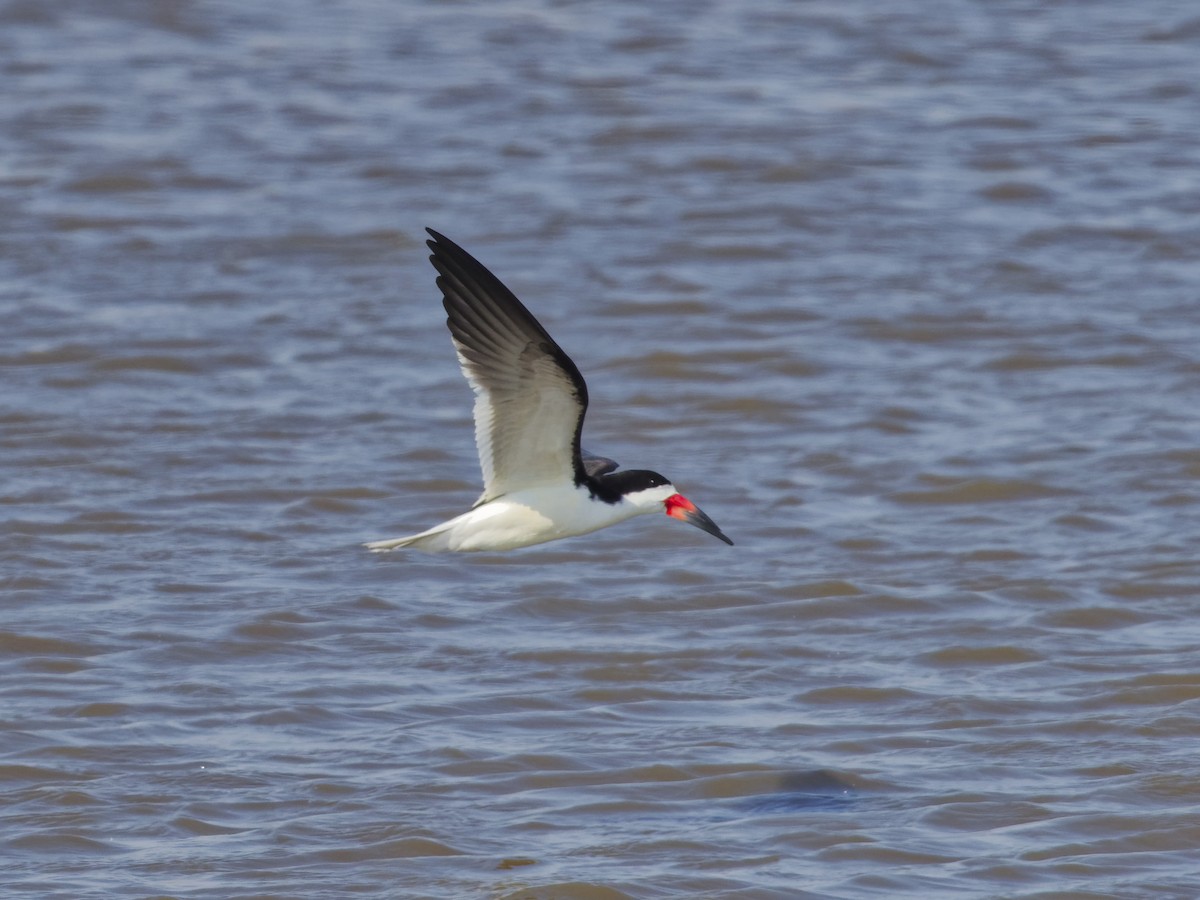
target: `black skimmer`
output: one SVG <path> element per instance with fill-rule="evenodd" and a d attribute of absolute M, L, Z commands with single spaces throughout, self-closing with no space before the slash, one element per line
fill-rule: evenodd
<path fill-rule="evenodd" d="M 588 453 L 581 448 L 581 431 L 588 403 L 587 386 L 577 367 L 520 301 L 496 276 L 458 245 L 429 228 L 432 240 L 427 241 L 460 366 L 475 395 L 474 412 L 476 442 L 485 489 L 471 510 L 415 535 L 365 544 L 375 553 L 409 546 L 424 551 L 503 551 L 587 533 L 639 515 L 659 512 L 696 526 L 729 544 L 733 543 L 708 516 L 675 489 L 666 477 L 649 470 L 619 470 L 616 461 Z"/>

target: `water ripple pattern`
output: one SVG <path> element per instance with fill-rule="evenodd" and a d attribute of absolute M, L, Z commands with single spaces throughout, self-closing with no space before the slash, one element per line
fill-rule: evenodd
<path fill-rule="evenodd" d="M 1200 894 L 1200 544 L 1200 141 L 1200 18 L 1193 3 L 733 2 L 290 2 L 0 2 L 0 711 L 0 893 L 51 900 L 380 897 L 515 900 L 1084 897 L 1191 898 Z M 462 243 L 508 281 L 589 377 L 588 447 L 631 466 L 659 468 L 718 521 L 737 546 L 652 518 L 508 555 L 372 557 L 360 542 L 415 530 L 462 510 L 479 492 L 469 408 L 422 241 L 426 224 Z"/>

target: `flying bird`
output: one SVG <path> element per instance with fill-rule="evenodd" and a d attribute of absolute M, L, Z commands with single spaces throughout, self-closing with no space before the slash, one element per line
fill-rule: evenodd
<path fill-rule="evenodd" d="M 639 515 L 657 512 L 687 522 L 732 545 L 732 541 L 664 476 L 649 470 L 619 470 L 618 462 L 583 451 L 580 438 L 589 397 L 584 379 L 574 363 L 519 300 L 496 276 L 457 244 L 430 228 L 428 244 L 448 317 L 447 322 L 462 371 L 474 392 L 475 437 L 484 483 L 483 493 L 470 510 L 418 534 L 365 544 L 373 552 L 409 547 L 425 551 L 504 551 L 588 533 Z"/>

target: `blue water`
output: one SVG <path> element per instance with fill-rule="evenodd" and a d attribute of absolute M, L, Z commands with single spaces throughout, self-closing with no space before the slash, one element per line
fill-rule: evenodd
<path fill-rule="evenodd" d="M 1196 103 L 1200 23 L 1191 4 L 664 3 L 638 4 L 295 2 L 273 6 L 182 2 L 4 5 L 0 15 L 0 569 L 1 886 L 11 895 L 53 898 L 532 898 L 1193 897 L 1200 891 L 1197 630 L 1200 441 Z M 426 527 L 465 509 L 479 494 L 468 388 L 458 372 L 422 239 L 427 224 L 465 245 L 517 292 L 589 378 L 588 449 L 667 474 L 737 542 L 732 548 L 662 517 L 499 557 L 370 556 L 361 542 Z"/>

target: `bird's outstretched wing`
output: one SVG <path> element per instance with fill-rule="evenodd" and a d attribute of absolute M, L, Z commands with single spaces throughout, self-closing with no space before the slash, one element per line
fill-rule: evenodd
<path fill-rule="evenodd" d="M 474 410 L 476 443 L 485 485 L 479 504 L 519 489 L 554 483 L 573 482 L 582 485 L 587 474 L 580 452 L 580 435 L 588 401 L 586 384 L 577 367 L 519 300 L 495 275 L 459 246 L 434 230 L 427 229 L 433 239 L 427 242 L 448 317 L 447 322 L 463 373 L 476 395 Z"/>

